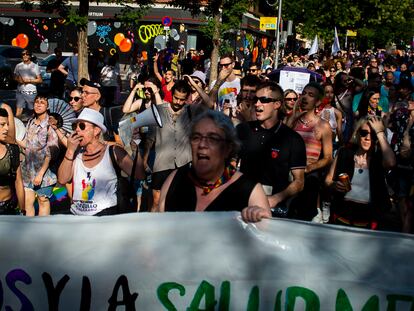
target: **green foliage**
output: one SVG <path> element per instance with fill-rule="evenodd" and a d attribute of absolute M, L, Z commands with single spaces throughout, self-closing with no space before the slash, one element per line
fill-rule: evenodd
<path fill-rule="evenodd" d="M 149 8 L 149 5 L 143 4 L 141 4 L 139 8 L 140 9 L 129 7 L 131 6 L 126 5 L 122 8 L 121 13 L 122 14 L 117 14 L 115 17 L 121 22 L 126 25 L 131 27 L 134 26 L 138 25 L 138 24 L 141 19 L 145 14 Z"/>
<path fill-rule="evenodd" d="M 333 41 L 334 26 L 338 28 L 338 32 L 343 38 L 348 28 L 358 32 L 357 40 L 364 44 L 373 45 L 380 47 L 392 42 L 409 41 L 413 34 L 414 18 L 414 0 L 341 0 L 343 1 L 329 0 L 322 1 L 316 0 L 299 0 L 295 1 L 283 1 L 283 18 L 293 20 L 297 27 L 297 31 L 306 37 L 313 38 L 316 34 L 329 44 Z"/>

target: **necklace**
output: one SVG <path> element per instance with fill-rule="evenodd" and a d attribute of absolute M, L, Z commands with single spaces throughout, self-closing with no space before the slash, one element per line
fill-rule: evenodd
<path fill-rule="evenodd" d="M 206 183 L 204 182 L 200 182 L 196 176 L 193 169 L 190 170 L 189 175 L 190 179 L 194 182 L 196 186 L 203 189 L 203 194 L 201 195 L 207 195 L 214 189 L 219 187 L 224 184 L 228 182 L 235 173 L 236 172 L 236 168 L 230 164 L 226 166 L 221 177 L 218 178 L 215 183 L 211 184 Z"/>
<path fill-rule="evenodd" d="M 84 156 L 89 157 L 93 157 L 101 153 L 105 148 L 105 146 L 102 147 L 98 150 L 92 153 L 87 153 L 86 150 L 83 154 Z"/>
<path fill-rule="evenodd" d="M 355 164 L 358 169 L 358 173 L 361 174 L 362 174 L 365 168 L 367 168 L 367 161 L 366 154 L 362 154 L 364 155 L 355 155 L 354 158 Z"/>
<path fill-rule="evenodd" d="M 301 117 L 299 120 L 300 120 L 300 121 L 305 127 L 309 127 L 309 123 L 310 125 L 314 120 L 315 119 L 306 120 Z"/>

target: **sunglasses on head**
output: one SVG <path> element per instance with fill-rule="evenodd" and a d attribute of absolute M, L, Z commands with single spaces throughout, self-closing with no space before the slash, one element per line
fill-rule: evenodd
<path fill-rule="evenodd" d="M 86 125 L 84 122 L 76 122 L 78 123 L 73 123 L 72 126 L 72 130 L 75 131 L 79 126 L 79 129 L 83 131 L 84 129 L 85 131 Z"/>
<path fill-rule="evenodd" d="M 254 99 L 255 103 L 256 102 L 260 101 L 262 104 L 272 103 L 270 102 L 276 102 L 277 100 L 278 99 L 263 96 L 259 97 L 255 96 Z"/>
<path fill-rule="evenodd" d="M 82 98 L 77 96 L 71 97 L 70 95 L 69 100 L 70 101 L 75 100 L 73 101 L 77 102 Z"/>
<path fill-rule="evenodd" d="M 359 129 L 359 132 L 358 130 L 360 137 L 365 137 L 371 133 L 370 131 L 362 129 Z"/>

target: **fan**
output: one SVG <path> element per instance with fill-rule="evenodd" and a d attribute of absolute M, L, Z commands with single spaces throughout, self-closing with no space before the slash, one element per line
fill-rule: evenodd
<path fill-rule="evenodd" d="M 76 119 L 76 115 L 74 111 L 70 105 L 63 100 L 57 98 L 53 98 L 48 100 L 48 109 L 49 115 L 53 116 L 58 119 L 58 128 L 62 128 L 67 132 L 72 132 L 72 122 Z"/>

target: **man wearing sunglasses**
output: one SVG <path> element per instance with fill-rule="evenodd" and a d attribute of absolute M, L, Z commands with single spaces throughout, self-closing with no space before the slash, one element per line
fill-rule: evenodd
<path fill-rule="evenodd" d="M 268 197 L 269 204 L 273 211 L 273 215 L 277 217 L 289 217 L 288 206 L 288 201 L 303 189 L 304 179 L 304 171 L 306 164 L 306 153 L 304 141 L 297 133 L 282 123 L 279 117 L 279 112 L 283 99 L 283 91 L 280 86 L 271 81 L 267 81 L 260 84 L 257 88 L 254 100 L 254 108 L 256 120 L 239 124 L 236 129 L 239 137 L 242 142 L 242 146 L 240 154 L 240 170 L 254 181 L 259 182 L 263 185 L 265 192 Z"/>
<path fill-rule="evenodd" d="M 14 78 L 18 83 L 16 95 L 16 117 L 20 118 L 22 114 L 24 107 L 33 112 L 34 105 L 34 101 L 37 94 L 37 90 L 36 85 L 42 83 L 42 79 L 40 74 L 40 70 L 37 64 L 33 63 L 31 60 L 31 54 L 29 50 L 23 50 L 22 55 L 22 62 L 16 65 L 14 72 Z"/>
<path fill-rule="evenodd" d="M 217 81 L 213 81 L 213 86 L 210 91 L 209 96 L 211 101 L 216 104 L 216 110 L 223 111 L 224 106 L 225 102 L 229 102 L 235 109 L 237 101 L 237 96 L 240 91 L 240 79 L 234 74 L 233 69 L 235 64 L 234 61 L 233 56 L 229 54 L 224 54 L 226 55 L 221 56 L 219 63 L 219 73 Z"/>
<path fill-rule="evenodd" d="M 133 166 L 133 162 L 125 150 L 118 145 L 112 146 L 105 144 L 101 138 L 101 134 L 106 132 L 106 128 L 103 122 L 104 118 L 99 112 L 85 107 L 73 124 L 74 132 L 68 137 L 67 149 L 63 160 L 58 171 L 58 179 L 61 184 L 72 182 L 73 186 L 73 201 L 71 207 L 71 212 L 76 215 L 89 215 L 100 216 L 117 214 L 122 207 L 118 206 L 117 191 L 117 174 L 111 159 L 111 154 L 109 148 L 112 148 L 113 156 L 120 170 L 124 171 L 126 174 L 131 175 Z M 144 172 L 141 158 L 139 155 L 134 175 L 135 178 L 140 179 L 144 178 Z"/>

